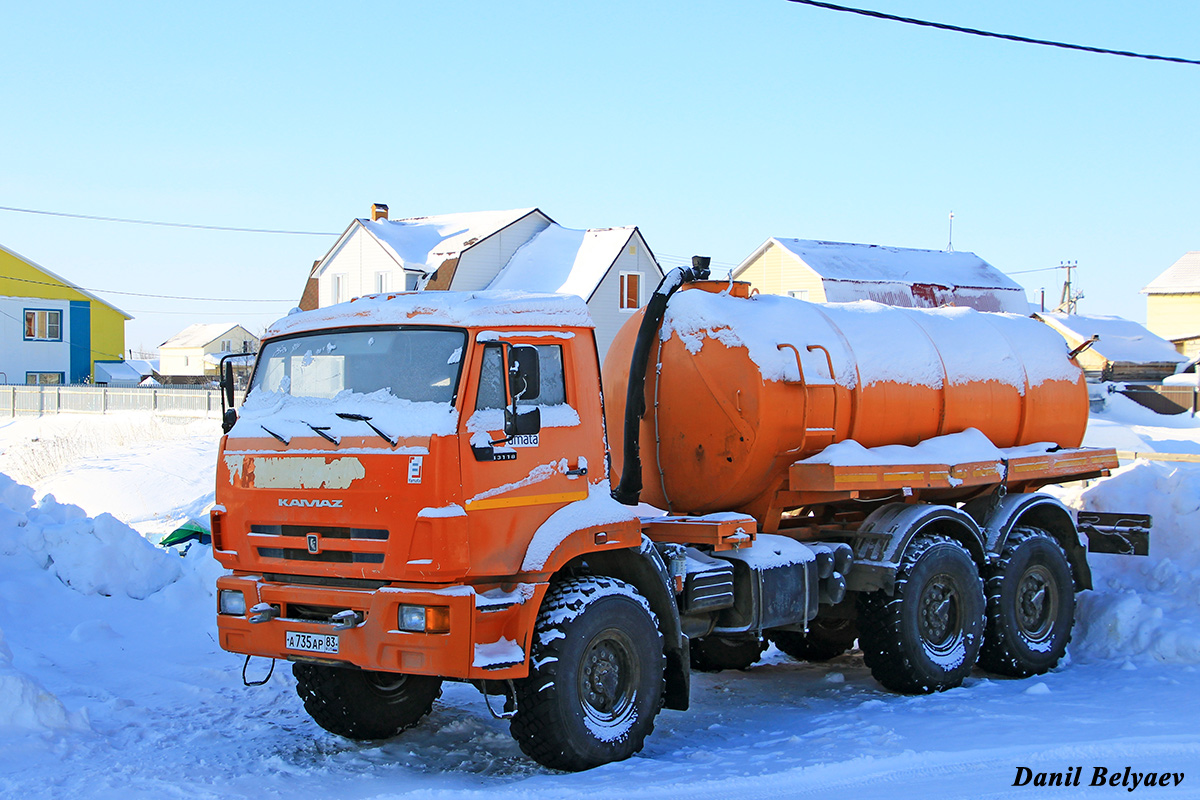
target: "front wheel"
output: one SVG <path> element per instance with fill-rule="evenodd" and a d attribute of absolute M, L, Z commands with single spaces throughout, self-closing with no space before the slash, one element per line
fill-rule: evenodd
<path fill-rule="evenodd" d="M 441 693 L 441 678 L 296 663 L 292 671 L 297 681 L 296 690 L 310 716 L 325 730 L 350 739 L 365 740 L 390 738 L 415 724 L 431 710 L 433 702 Z"/>
<path fill-rule="evenodd" d="M 516 683 L 517 711 L 511 722 L 511 731 L 524 753 L 545 766 L 574 772 L 627 758 L 641 749 L 662 703 L 665 663 L 662 638 L 648 603 L 630 584 L 601 576 L 563 580 L 550 590 L 537 617 L 528 677 Z"/>
<path fill-rule="evenodd" d="M 999 560 L 987 573 L 987 628 L 979 662 L 986 671 L 1008 676 L 1021 677 L 1044 673 L 1058 664 L 1070 640 L 1074 617 L 1074 583 L 1069 563 L 1062 548 L 1048 533 L 1036 528 L 1017 528 L 1010 536 Z"/>
<path fill-rule="evenodd" d="M 860 646 L 874 678 L 892 691 L 919 694 L 941 691 L 960 685 L 976 663 L 983 638 L 985 605 L 982 584 L 975 562 L 961 544 L 943 535 L 920 535 L 909 545 L 898 572 L 892 597 L 880 591 L 860 595 L 858 620 Z"/>

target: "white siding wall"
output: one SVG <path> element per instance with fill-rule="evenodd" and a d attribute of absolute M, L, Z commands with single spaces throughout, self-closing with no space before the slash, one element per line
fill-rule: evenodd
<path fill-rule="evenodd" d="M 539 213 L 532 213 L 465 251 L 460 258 L 450 289 L 456 291 L 477 291 L 485 288 L 520 247 L 549 226 L 548 219 Z"/>
<path fill-rule="evenodd" d="M 204 348 L 200 347 L 192 348 L 159 348 L 159 374 L 165 376 L 199 376 L 204 374 L 204 366 L 203 357 L 205 353 Z"/>
<path fill-rule="evenodd" d="M 602 361 L 618 330 L 636 312 L 620 310 L 620 272 L 641 272 L 641 303 L 643 307 L 662 278 L 663 274 L 639 235 L 635 235 L 623 248 L 621 253 L 588 302 L 589 312 L 596 326 L 597 347 Z"/>
<path fill-rule="evenodd" d="M 374 237 L 365 232 L 361 226 L 356 225 L 341 247 L 329 258 L 318 276 L 318 306 L 323 307 L 334 304 L 333 289 L 334 275 L 343 275 L 343 296 L 339 299 L 344 302 L 354 297 L 375 293 L 376 274 L 380 272 L 389 273 L 389 291 L 403 290 L 405 285 L 403 270 Z"/>
<path fill-rule="evenodd" d="M 63 382 L 70 381 L 70 352 L 69 301 L 38 298 L 0 297 L 0 372 L 4 373 L 0 382 L 25 384 L 27 372 L 50 372 L 63 373 Z M 62 342 L 24 341 L 24 309 L 61 310 Z"/>

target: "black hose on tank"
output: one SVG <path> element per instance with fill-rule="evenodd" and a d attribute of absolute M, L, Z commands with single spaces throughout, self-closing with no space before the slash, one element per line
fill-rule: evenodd
<path fill-rule="evenodd" d="M 631 506 L 638 504 L 642 487 L 640 449 L 640 423 L 645 413 L 645 381 L 652 343 L 664 317 L 669 298 L 685 283 L 708 279 L 710 258 L 702 256 L 693 256 L 691 268 L 676 268 L 664 276 L 648 303 L 637 333 L 631 359 L 624 420 L 624 449 L 621 479 L 610 495 L 619 502 Z"/>

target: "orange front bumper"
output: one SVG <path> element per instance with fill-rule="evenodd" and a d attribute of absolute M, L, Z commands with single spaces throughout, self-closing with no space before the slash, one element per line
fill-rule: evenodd
<path fill-rule="evenodd" d="M 536 614 L 549 583 L 490 584 L 483 586 L 457 585 L 438 588 L 413 584 L 366 590 L 269 582 L 256 575 L 218 578 L 217 589 L 242 591 L 248 609 L 263 602 L 278 607 L 282 615 L 265 622 L 251 623 L 247 615 L 217 614 L 220 645 L 230 652 L 289 660 L 310 660 L 351 664 L 365 669 L 437 676 L 448 678 L 501 680 L 521 678 L 527 675 L 530 642 Z M 400 605 L 448 608 L 448 633 L 415 633 L 397 629 Z M 287 648 L 288 632 L 336 636 L 336 653 Z M 364 620 L 354 627 L 339 630 L 332 622 L 312 620 L 314 607 L 332 611 L 353 610 Z M 303 607 L 305 618 L 297 616 Z"/>

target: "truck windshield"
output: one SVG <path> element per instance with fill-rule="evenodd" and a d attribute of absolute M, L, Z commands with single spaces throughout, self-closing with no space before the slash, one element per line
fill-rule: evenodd
<path fill-rule="evenodd" d="M 264 344 L 247 398 L 263 391 L 300 398 L 333 398 L 346 391 L 357 394 L 372 394 L 383 390 L 397 398 L 414 402 L 452 403 L 456 393 L 466 332 L 456 329 L 402 329 L 312 334 Z"/>

